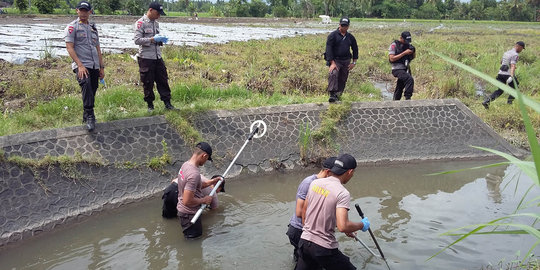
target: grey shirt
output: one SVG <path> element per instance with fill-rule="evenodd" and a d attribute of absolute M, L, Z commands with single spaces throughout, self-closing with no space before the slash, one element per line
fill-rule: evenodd
<path fill-rule="evenodd" d="M 97 29 L 94 23 L 84 24 L 77 19 L 68 24 L 65 30 L 65 43 L 74 43 L 74 49 L 77 56 L 82 63 L 86 68 L 93 69 L 99 69 L 100 65 L 99 58 L 97 50 L 97 46 L 99 46 L 99 38 Z M 76 69 L 77 65 L 74 61 L 72 64 L 72 69 Z"/>
<path fill-rule="evenodd" d="M 401 69 L 406 70 L 407 68 L 404 63 L 393 62 L 391 63 L 392 69 L 392 70 L 396 70 Z M 389 51 L 389 55 L 396 55 L 396 46 L 397 46 L 396 42 L 392 42 L 388 50 Z"/>
<path fill-rule="evenodd" d="M 508 51 L 503 54 L 501 62 L 501 67 L 502 65 L 506 65 L 508 66 L 508 70 L 507 71 L 499 70 L 498 74 L 501 75 L 511 75 L 510 72 L 511 65 L 514 64 L 514 66 L 517 62 L 519 57 L 517 52 L 514 47 L 513 49 L 512 49 Z"/>
<path fill-rule="evenodd" d="M 148 18 L 146 14 L 138 20 L 135 24 L 135 32 L 134 41 L 136 45 L 139 45 L 139 51 L 138 55 L 140 58 L 151 59 L 162 59 L 160 46 L 156 42 L 152 42 L 151 38 L 160 33 L 159 27 L 159 23 L 153 19 L 153 21 Z"/>

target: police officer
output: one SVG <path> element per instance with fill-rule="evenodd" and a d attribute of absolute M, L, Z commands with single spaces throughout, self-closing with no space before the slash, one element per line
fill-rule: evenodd
<path fill-rule="evenodd" d="M 141 82 L 143 83 L 144 95 L 144 99 L 147 103 L 149 112 L 154 111 L 154 104 L 155 96 L 153 90 L 154 82 L 166 109 L 171 110 L 176 108 L 170 103 L 171 93 L 168 81 L 167 69 L 163 60 L 160 47 L 169 40 L 167 37 L 160 34 L 159 24 L 156 20 L 162 15 L 166 15 L 163 10 L 163 6 L 157 2 L 152 2 L 149 6 L 148 12 L 135 23 L 135 32 L 134 41 L 136 45 L 139 45 L 138 62 Z"/>
<path fill-rule="evenodd" d="M 328 35 L 326 44 L 325 59 L 329 68 L 328 89 L 329 95 L 329 102 L 332 103 L 339 100 L 344 90 L 348 77 L 350 69 L 351 70 L 355 67 L 358 56 L 358 49 L 357 42 L 354 36 L 348 32 L 350 21 L 346 16 L 340 19 L 339 28 Z M 352 48 L 352 56 L 350 51 Z M 351 58 L 353 59 L 351 64 Z"/>
<path fill-rule="evenodd" d="M 507 84 L 514 89 L 516 85 L 520 85 L 515 75 L 515 71 L 517 62 L 519 57 L 519 53 L 525 48 L 525 44 L 523 41 L 519 41 L 515 44 L 514 48 L 504 53 L 502 57 L 500 69 L 496 78 L 496 79 L 504 84 Z M 494 100 L 498 97 L 504 92 L 501 88 L 492 93 L 490 97 L 484 100 L 483 105 L 488 110 L 490 101 Z M 508 96 L 507 104 L 511 104 L 515 98 L 511 95 Z"/>
<path fill-rule="evenodd" d="M 415 49 L 411 43 L 412 39 L 409 31 L 403 31 L 399 39 L 392 42 L 389 48 L 389 60 L 392 66 L 392 75 L 398 79 L 394 93 L 393 100 L 400 100 L 404 94 L 406 100 L 410 100 L 413 94 L 414 86 L 414 80 L 410 71 L 410 63 L 415 57 Z"/>
<path fill-rule="evenodd" d="M 83 123 L 86 123 L 86 128 L 90 131 L 94 130 L 96 119 L 94 113 L 94 106 L 95 96 L 98 86 L 98 80 L 104 78 L 104 64 L 100 47 L 98 32 L 94 23 L 89 21 L 90 14 L 92 13 L 92 7 L 90 3 L 86 1 L 80 1 L 76 7 L 78 18 L 70 23 L 65 30 L 65 38 L 66 46 L 69 56 L 73 59 L 72 67 L 82 91 L 83 109 L 84 107 L 83 118 Z"/>

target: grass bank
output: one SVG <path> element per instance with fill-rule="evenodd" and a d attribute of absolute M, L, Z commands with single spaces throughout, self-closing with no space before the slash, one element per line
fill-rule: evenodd
<path fill-rule="evenodd" d="M 404 30 L 410 30 L 413 35 L 413 42 L 418 51 L 417 58 L 412 64 L 412 72 L 415 78 L 415 93 L 412 99 L 443 98 L 457 97 L 506 139 L 520 147 L 526 146 L 525 132 L 517 106 L 506 106 L 504 96 L 493 102 L 490 110 L 485 110 L 480 103 L 483 98 L 479 93 L 483 90 L 488 93 L 496 89 L 428 53 L 427 49 L 440 52 L 488 74 L 496 75 L 502 53 L 511 48 L 517 40 L 524 40 L 528 47 L 520 55 L 517 73 L 521 82 L 520 91 L 540 101 L 540 51 L 534 48 L 540 47 L 540 25 L 532 23 L 493 22 L 411 21 L 381 20 L 360 20 L 352 23 L 350 31 L 356 36 L 360 50 L 360 59 L 356 68 L 351 72 L 344 97 L 346 102 L 381 100 L 380 91 L 373 86 L 373 81 L 394 83 L 387 57 L 388 46 Z M 190 47 L 168 45 L 164 47 L 164 58 L 169 72 L 173 104 L 180 109 L 179 115 L 187 118 L 197 112 L 214 109 L 233 109 L 249 107 L 319 102 L 326 102 L 327 69 L 322 58 L 327 35 L 312 35 L 261 41 L 236 42 Z M 79 88 L 70 69 L 70 58 L 62 57 L 29 61 L 22 65 L 0 62 L 0 93 L 2 116 L 0 120 L 0 135 L 5 135 L 36 130 L 80 125 L 82 117 L 82 105 Z M 96 99 L 96 115 L 99 122 L 153 115 L 164 114 L 163 104 L 157 103 L 156 111 L 147 114 L 139 79 L 137 63 L 129 56 L 135 54 L 135 50 L 128 50 L 121 54 L 105 54 L 107 88 L 100 87 Z M 534 127 L 540 127 L 540 116 L 533 114 Z"/>

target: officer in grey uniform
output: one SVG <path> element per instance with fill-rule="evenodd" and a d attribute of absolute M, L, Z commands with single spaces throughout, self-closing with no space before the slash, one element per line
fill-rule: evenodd
<path fill-rule="evenodd" d="M 392 42 L 389 48 L 389 61 L 392 66 L 392 75 L 398 79 L 396 85 L 393 97 L 393 100 L 401 100 L 401 98 L 404 94 L 406 100 L 410 100 L 413 94 L 414 88 L 414 80 L 410 71 L 410 63 L 415 57 L 415 49 L 411 43 L 412 39 L 409 31 L 403 31 L 399 39 Z"/>
<path fill-rule="evenodd" d="M 515 71 L 517 62 L 519 57 L 519 53 L 525 48 L 525 44 L 523 41 L 519 41 L 515 44 L 514 48 L 504 53 L 502 57 L 500 69 L 496 78 L 496 79 L 504 84 L 507 84 L 514 89 L 516 85 L 520 85 L 515 75 Z M 483 105 L 488 110 L 490 101 L 494 100 L 498 97 L 504 92 L 501 88 L 492 93 L 490 97 L 484 100 Z M 511 104 L 515 98 L 510 94 L 506 103 Z"/>
<path fill-rule="evenodd" d="M 76 7 L 78 18 L 70 23 L 65 30 L 65 38 L 66 46 L 69 56 L 73 59 L 72 67 L 82 91 L 83 109 L 84 107 L 83 118 L 83 123 L 86 123 L 86 128 L 90 131 L 94 130 L 96 119 L 94 113 L 94 106 L 95 96 L 98 86 L 98 80 L 104 78 L 104 64 L 100 47 L 98 31 L 94 23 L 89 21 L 90 14 L 92 13 L 92 7 L 90 3 L 86 1 L 81 1 Z"/>
<path fill-rule="evenodd" d="M 156 20 L 162 15 L 166 15 L 163 10 L 163 6 L 157 2 L 152 2 L 149 6 L 148 12 L 135 23 L 135 32 L 134 41 L 136 45 L 139 45 L 138 62 L 141 82 L 143 83 L 144 95 L 144 99 L 147 103 L 149 112 L 154 111 L 154 103 L 155 97 L 153 89 L 155 83 L 161 99 L 164 103 L 166 109 L 171 110 L 176 108 L 170 103 L 171 95 L 171 91 L 168 82 L 167 70 L 163 61 L 160 47 L 169 40 L 168 38 L 160 34 L 159 24 Z"/>

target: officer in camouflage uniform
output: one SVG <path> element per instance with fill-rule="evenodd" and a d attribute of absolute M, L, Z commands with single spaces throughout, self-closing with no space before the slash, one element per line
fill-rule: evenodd
<path fill-rule="evenodd" d="M 92 12 L 92 7 L 90 3 L 86 1 L 82 1 L 76 6 L 78 18 L 70 23 L 65 30 L 65 38 L 66 46 L 69 56 L 73 59 L 72 68 L 76 76 L 78 82 L 81 87 L 84 111 L 83 116 L 83 123 L 86 123 L 86 128 L 90 131 L 94 130 L 96 119 L 94 113 L 94 104 L 95 96 L 98 86 L 98 80 L 104 78 L 104 65 L 100 48 L 98 32 L 94 23 L 88 21 L 89 17 Z"/>
<path fill-rule="evenodd" d="M 164 103 L 166 109 L 171 110 L 176 108 L 170 103 L 171 93 L 168 81 L 167 69 L 163 60 L 160 47 L 169 40 L 168 38 L 160 34 L 159 24 L 156 20 L 162 15 L 166 15 L 163 10 L 163 6 L 157 2 L 152 2 L 149 6 L 148 12 L 135 23 L 135 32 L 134 41 L 136 45 L 139 45 L 138 62 L 141 82 L 143 83 L 144 95 L 144 99 L 147 103 L 149 112 L 154 111 L 154 103 L 155 97 L 153 89 L 155 83 L 161 99 Z"/>
<path fill-rule="evenodd" d="M 516 85 L 520 85 L 515 75 L 515 71 L 517 62 L 519 58 L 519 53 L 525 48 L 525 44 L 523 41 L 519 41 L 515 44 L 514 48 L 508 51 L 503 54 L 501 62 L 501 66 L 496 79 L 504 84 L 507 84 L 514 89 Z M 484 100 L 483 105 L 488 110 L 490 101 L 494 100 L 498 97 L 504 92 L 501 88 L 492 93 L 490 97 Z M 512 103 L 515 98 L 510 94 L 507 101 L 508 104 L 512 104 Z"/>

